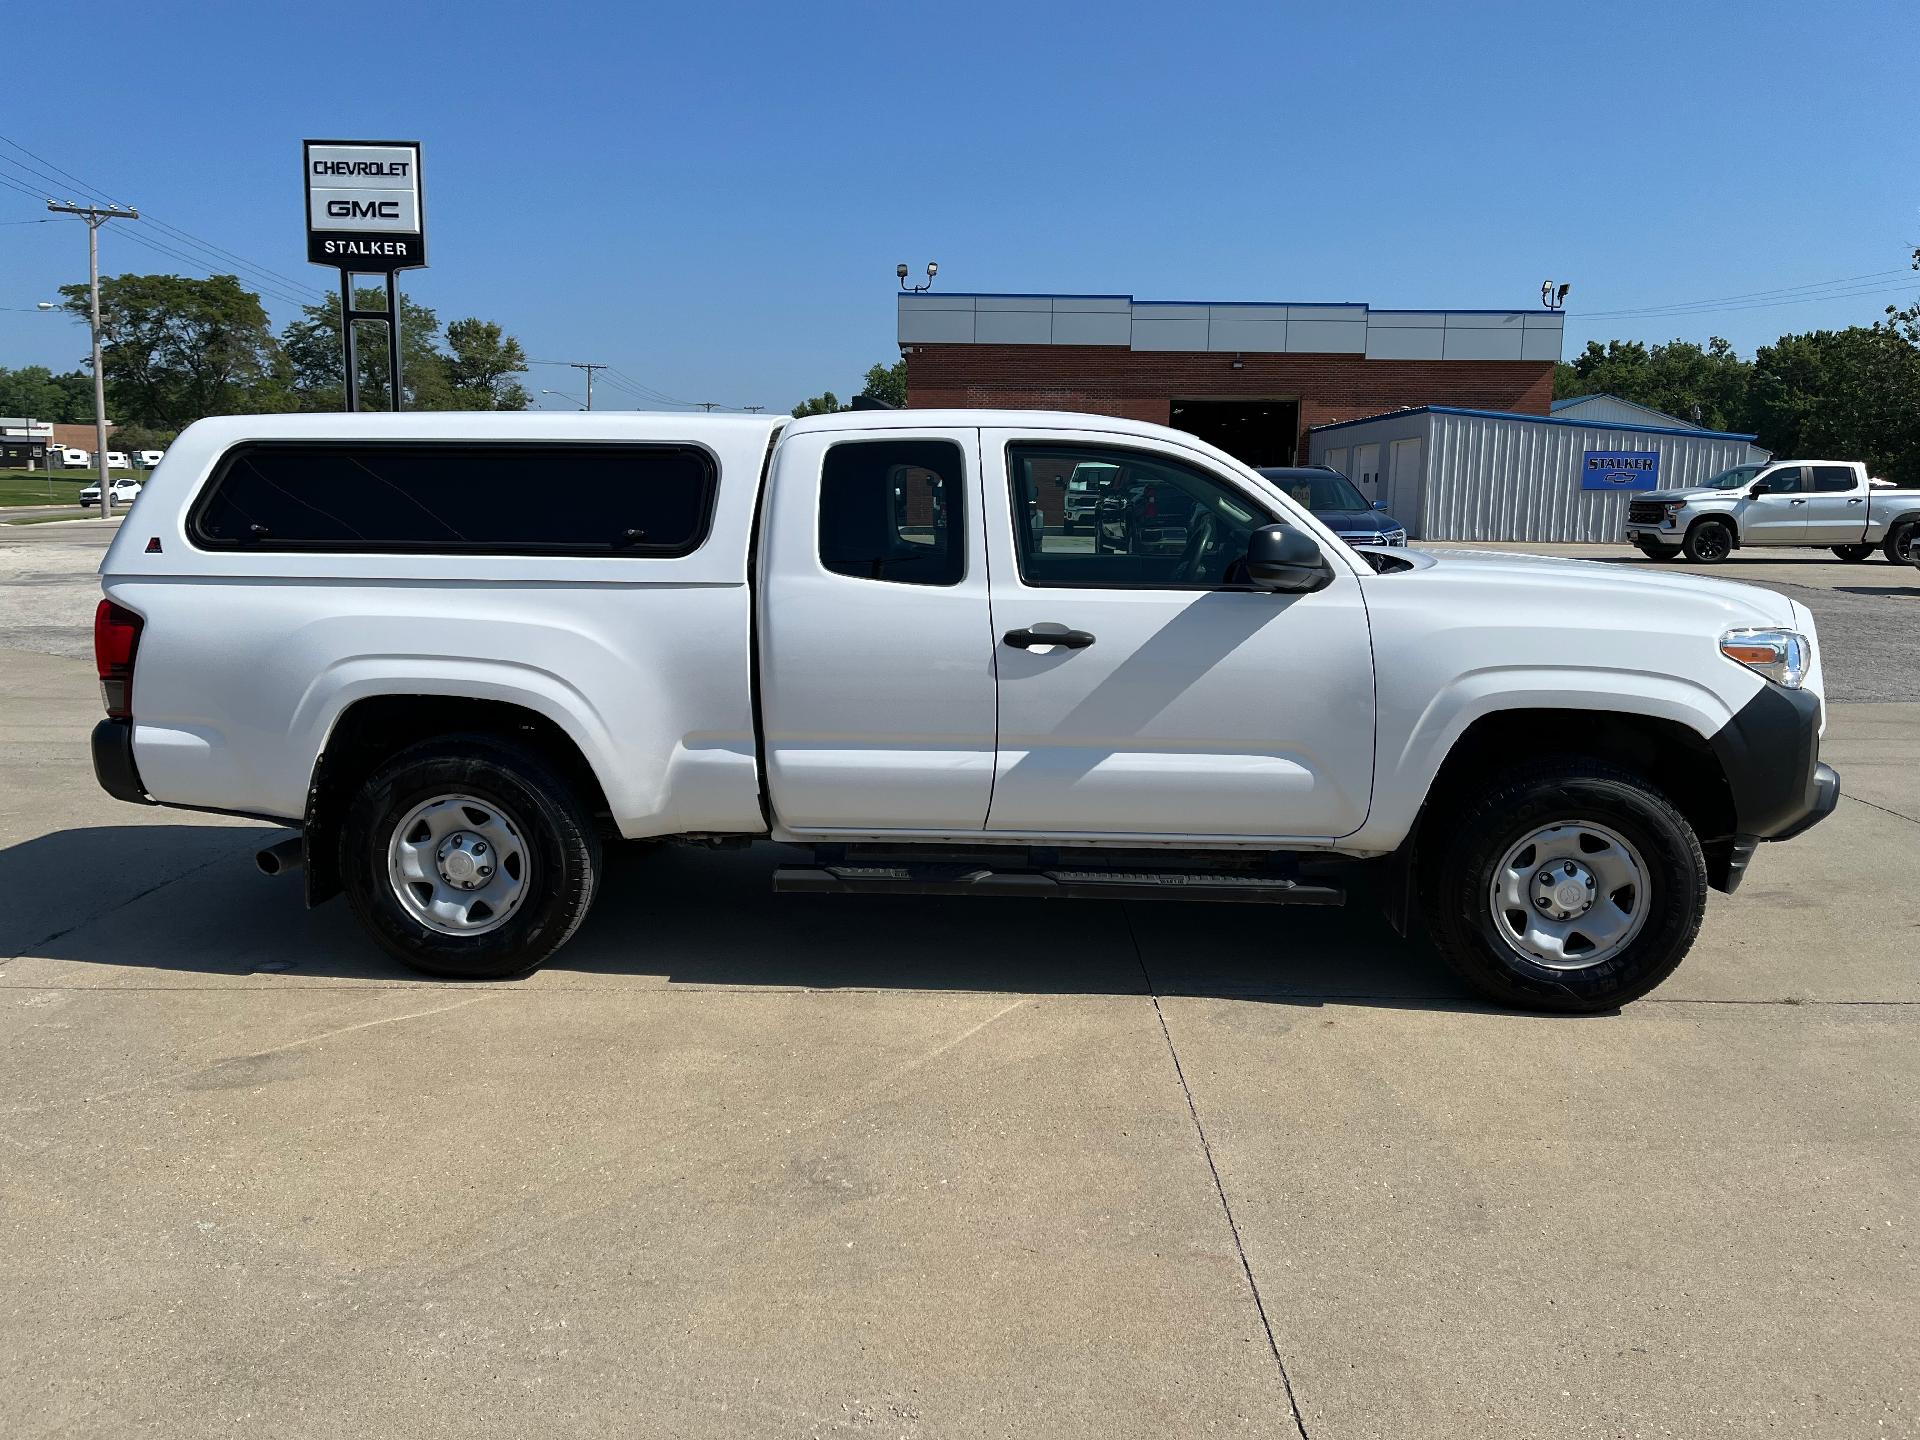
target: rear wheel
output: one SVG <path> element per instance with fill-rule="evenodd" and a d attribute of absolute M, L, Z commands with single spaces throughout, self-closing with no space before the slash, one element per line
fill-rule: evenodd
<path fill-rule="evenodd" d="M 1916 534 L 1920 527 L 1910 523 L 1895 526 L 1887 535 L 1883 548 L 1884 553 L 1889 562 L 1897 564 L 1914 564 L 1913 545 Z"/>
<path fill-rule="evenodd" d="M 1724 521 L 1705 520 L 1697 523 L 1689 532 L 1683 546 L 1686 557 L 1695 563 L 1716 563 L 1727 558 L 1733 547 L 1733 533 Z"/>
<path fill-rule="evenodd" d="M 1868 543 L 1830 546 L 1833 554 L 1843 561 L 1854 563 L 1866 560 L 1876 548 Z"/>
<path fill-rule="evenodd" d="M 1558 1012 L 1591 1012 L 1618 1007 L 1646 993 L 1666 978 L 1690 949 L 1704 914 L 1708 875 L 1701 847 L 1686 819 L 1648 782 L 1604 761 L 1571 758 L 1527 765 L 1488 787 L 1459 814 L 1443 817 L 1446 840 L 1420 859 L 1421 910 L 1442 958 L 1478 993 L 1503 1004 Z"/>
<path fill-rule="evenodd" d="M 1680 546 L 1664 544 L 1656 540 L 1642 537 L 1635 540 L 1635 545 L 1645 557 L 1651 560 L 1662 561 L 1670 560 L 1680 554 Z"/>
<path fill-rule="evenodd" d="M 405 749 L 366 780 L 350 804 L 340 835 L 340 870 L 351 907 L 375 940 L 392 955 L 414 968 L 447 978 L 498 978 L 536 968 L 570 937 L 590 908 L 601 865 L 600 845 L 589 815 L 572 786 L 535 752 L 492 736 L 448 736 Z"/>

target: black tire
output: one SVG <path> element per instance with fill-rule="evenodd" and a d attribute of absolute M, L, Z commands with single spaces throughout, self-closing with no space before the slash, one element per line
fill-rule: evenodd
<path fill-rule="evenodd" d="M 1679 546 L 1666 545 L 1650 539 L 1636 539 L 1635 545 L 1648 560 L 1663 561 L 1671 560 L 1682 552 Z"/>
<path fill-rule="evenodd" d="M 1843 561 L 1853 563 L 1864 561 L 1874 552 L 1875 547 L 1868 544 L 1853 544 L 1849 545 L 1838 545 L 1830 547 L 1833 554 Z"/>
<path fill-rule="evenodd" d="M 351 799 L 339 836 L 339 868 L 351 908 L 377 944 L 408 966 L 447 979 L 495 979 L 531 971 L 552 955 L 577 929 L 590 908 L 601 869 L 601 845 L 591 817 L 573 786 L 542 756 L 510 741 L 487 735 L 449 735 L 406 748 L 370 776 Z M 421 802 L 446 793 L 467 796 L 499 808 L 516 820 L 529 864 L 518 906 L 499 927 L 472 935 L 443 934 L 418 921 L 404 906 L 389 880 L 388 855 L 395 828 Z"/>
<path fill-rule="evenodd" d="M 1724 521 L 1709 519 L 1696 522 L 1685 538 L 1683 549 L 1687 559 L 1695 563 L 1717 563 L 1726 559 L 1733 549 L 1734 533 Z"/>
<path fill-rule="evenodd" d="M 1890 563 L 1905 565 L 1914 563 L 1913 544 L 1916 533 L 1920 531 L 1920 527 L 1910 522 L 1897 525 L 1890 530 L 1883 545 L 1883 552 Z"/>
<path fill-rule="evenodd" d="M 1613 1009 L 1640 997 L 1666 979 L 1689 950 L 1703 919 L 1708 881 L 1704 857 L 1692 827 L 1658 790 L 1636 775 L 1597 759 L 1565 758 L 1526 765 L 1486 787 L 1457 813 L 1427 820 L 1424 833 L 1445 839 L 1423 847 L 1419 870 L 1420 907 L 1430 934 L 1447 964 L 1477 993 L 1501 1004 L 1542 1011 L 1584 1013 Z M 1491 895 L 1496 872 L 1511 849 L 1535 829 L 1562 821 L 1606 826 L 1635 848 L 1646 866 L 1648 895 L 1631 899 L 1647 907 L 1639 929 L 1618 952 L 1583 969 L 1557 969 L 1530 957 L 1506 938 Z"/>

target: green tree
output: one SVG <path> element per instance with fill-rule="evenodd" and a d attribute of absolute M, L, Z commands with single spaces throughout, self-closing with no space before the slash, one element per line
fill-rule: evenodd
<path fill-rule="evenodd" d="M 58 423 L 81 423 L 93 419 L 93 395 L 91 377 L 82 369 L 58 375 L 43 366 L 28 366 L 11 370 L 0 366 L 0 414 Z"/>
<path fill-rule="evenodd" d="M 1590 342 L 1574 361 L 1556 366 L 1554 398 L 1603 393 L 1612 394 L 1715 430 L 1744 430 L 1749 421 L 1748 390 L 1752 369 L 1723 338 L 1713 336 L 1705 346 L 1679 339 L 1650 347 L 1637 341 Z"/>
<path fill-rule="evenodd" d="M 116 425 L 110 436 L 111 447 L 130 456 L 135 452 L 143 450 L 165 450 L 177 436 L 177 431 L 157 429 L 137 424 Z"/>
<path fill-rule="evenodd" d="M 1779 455 L 1862 460 L 1874 475 L 1910 485 L 1920 484 L 1920 344 L 1887 324 L 1785 336 L 1755 353 L 1751 411 L 1760 443 Z"/>
<path fill-rule="evenodd" d="M 891 367 L 875 363 L 864 376 L 863 393 L 885 402 L 897 408 L 905 408 L 907 404 L 907 360 L 903 355 Z"/>
<path fill-rule="evenodd" d="M 865 374 L 858 394 L 870 396 L 896 408 L 905 408 L 907 401 L 907 363 L 904 355 L 891 366 L 874 364 Z M 832 413 L 845 407 L 831 390 L 797 404 L 791 412 L 796 418 L 817 414 Z"/>
<path fill-rule="evenodd" d="M 796 418 L 820 414 L 834 413 L 844 408 L 833 391 L 827 391 L 822 394 L 804 401 L 794 407 L 791 413 Z"/>
<path fill-rule="evenodd" d="M 119 275 L 100 281 L 103 353 L 109 415 L 114 421 L 176 430 L 205 415 L 256 410 L 276 367 L 278 348 L 259 298 L 231 275 L 216 275 L 204 280 L 171 275 Z M 61 287 L 65 309 L 84 322 L 90 315 L 88 287 L 77 284 Z"/>
<path fill-rule="evenodd" d="M 303 308 L 302 319 L 290 323 L 282 333 L 281 344 L 288 361 L 292 407 L 311 412 L 343 409 L 340 303 L 336 295 L 324 303 Z M 440 326 L 435 311 L 401 294 L 401 358 L 406 408 L 438 410 L 455 409 L 443 357 L 438 348 Z M 360 405 L 368 410 L 390 408 L 388 341 L 383 325 L 360 324 L 355 330 Z M 384 288 L 362 287 L 355 291 L 355 309 L 378 310 L 386 308 Z"/>
<path fill-rule="evenodd" d="M 469 317 L 450 323 L 445 334 L 450 354 L 443 364 L 455 408 L 478 410 L 525 410 L 531 402 L 528 392 L 514 377 L 528 370 L 524 352 L 517 338 L 505 335 L 499 323 Z"/>

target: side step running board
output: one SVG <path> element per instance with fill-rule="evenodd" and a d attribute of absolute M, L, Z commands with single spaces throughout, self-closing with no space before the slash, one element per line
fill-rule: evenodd
<path fill-rule="evenodd" d="M 1336 906 L 1345 905 L 1346 894 L 1343 886 L 1274 876 L 1181 871 L 1033 870 L 999 870 L 968 864 L 917 863 L 882 865 L 838 864 L 821 866 L 791 865 L 776 869 L 772 883 L 775 892 L 809 894 L 880 894 L 934 896 L 958 895 L 1087 899 L 1142 899 Z"/>

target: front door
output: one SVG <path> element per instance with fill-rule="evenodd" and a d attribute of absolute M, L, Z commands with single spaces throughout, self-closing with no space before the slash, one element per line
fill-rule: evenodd
<path fill-rule="evenodd" d="M 1314 595 L 1282 595 L 1237 588 L 1234 575 L 1252 529 L 1279 520 L 1300 521 L 1283 498 L 1179 445 L 1088 432 L 982 431 L 981 456 L 999 690 L 998 751 L 988 829 L 994 832 L 1089 836 L 1331 838 L 1359 829 L 1370 803 L 1375 719 L 1372 655 L 1360 580 L 1343 554 L 1331 552 L 1335 581 Z M 1096 536 L 1062 535 L 1020 523 L 1035 496 L 1094 462 L 1115 467 Z"/>
<path fill-rule="evenodd" d="M 763 560 L 756 600 L 760 700 L 769 793 L 777 819 L 794 831 L 980 830 L 985 824 L 994 764 L 995 716 L 994 654 L 980 513 L 976 429 L 925 431 L 811 431 L 782 440 L 763 521 Z M 1037 511 L 1022 520 L 1037 532 Z"/>
<path fill-rule="evenodd" d="M 1805 495 L 1806 539 L 1809 544 L 1829 546 L 1861 543 L 1866 530 L 1868 505 L 1865 490 L 1859 488 L 1856 472 L 1848 465 L 1815 465 L 1810 467 L 1813 486 Z"/>
<path fill-rule="evenodd" d="M 1785 466 L 1766 472 L 1756 479 L 1739 519 L 1743 540 L 1751 543 L 1776 545 L 1805 543 L 1807 533 L 1807 504 L 1805 467 Z"/>

